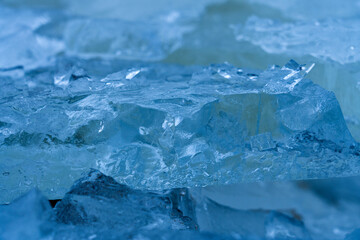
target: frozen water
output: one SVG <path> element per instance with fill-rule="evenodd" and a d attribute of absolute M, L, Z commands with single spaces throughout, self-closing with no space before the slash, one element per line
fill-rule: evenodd
<path fill-rule="evenodd" d="M 1 0 L 0 8 L 0 204 L 7 204 L 0 206 L 0 239 L 282 239 L 358 239 L 360 225 L 359 178 L 317 179 L 358 175 L 360 155 L 360 109 L 355 106 L 360 101 L 359 80 L 359 1 L 309 0 L 278 1 L 250 0 L 242 1 L 204 0 L 194 1 L 98 0 Z M 46 197 L 59 201 L 53 210 Z M 67 191 L 83 172 L 88 172 Z M 89 168 L 100 169 L 105 175 Z"/>
<path fill-rule="evenodd" d="M 360 238 L 360 229 L 357 229 L 355 230 L 351 233 L 346 236 L 345 240 L 355 240 Z"/>
<path fill-rule="evenodd" d="M 266 210 L 279 211 L 294 217 L 304 223 L 306 229 L 310 234 L 313 239 L 344 239 L 345 235 L 353 231 L 358 228 L 360 220 L 359 194 L 358 193 L 360 179 L 357 177 L 343 178 L 292 182 L 262 183 L 242 184 L 223 186 L 213 186 L 200 189 L 200 195 L 221 206 L 242 211 L 252 211 L 260 209 Z"/>
<path fill-rule="evenodd" d="M 251 72 L 228 65 L 214 65 L 207 67 L 184 67 L 162 64 L 148 64 L 136 62 L 85 60 L 63 58 L 45 72 L 39 70 L 27 72 L 25 78 L 15 81 L 10 78 L 3 78 L 1 109 L 1 156 L 0 167 L 2 171 L 1 180 L 2 202 L 6 202 L 37 185 L 48 197 L 59 198 L 76 178 L 90 167 L 96 167 L 120 181 L 136 188 L 163 189 L 214 184 L 269 180 L 302 179 L 353 175 L 358 173 L 359 148 L 347 129 L 339 106 L 334 95 L 304 78 L 308 68 L 291 61 L 283 67 L 273 66 L 263 72 Z"/>
<path fill-rule="evenodd" d="M 0 222 L 0 228 L 5 239 L 52 239 L 116 239 L 120 238 L 133 239 L 183 239 L 298 239 L 311 239 L 310 234 L 298 214 L 287 210 L 242 210 L 219 204 L 213 200 L 207 189 L 180 189 L 175 189 L 157 192 L 134 190 L 95 170 L 90 170 L 84 177 L 76 181 L 64 198 L 58 202 L 53 210 L 39 191 L 33 190 L 10 205 L 0 207 L 2 218 Z"/>
<path fill-rule="evenodd" d="M 154 192 L 134 190 L 125 185 L 121 185 L 109 177 L 95 170 L 91 170 L 88 174 L 76 182 L 62 200 L 52 209 L 46 198 L 37 190 L 33 190 L 9 205 L 0 206 L 0 212 L 2 217 L 0 221 L 1 239 L 8 239 L 124 239 L 233 239 L 237 239 L 227 234 L 221 235 L 209 232 L 198 232 L 198 226 L 193 219 L 195 202 L 190 198 L 187 189 L 175 189 L 162 192 Z"/>
<path fill-rule="evenodd" d="M 233 27 L 238 41 L 247 41 L 262 48 L 267 53 L 273 55 L 285 55 L 300 58 L 309 58 L 313 61 L 317 61 L 320 65 L 319 73 L 313 77 L 315 81 L 326 88 L 335 92 L 339 100 L 347 120 L 350 129 L 355 138 L 359 140 L 360 126 L 358 122 L 360 118 L 360 113 L 357 108 L 353 108 L 350 102 L 356 102 L 360 101 L 360 94 L 356 87 L 358 79 L 360 75 L 358 69 L 360 52 L 358 46 L 360 42 L 359 19 L 355 18 L 314 20 L 305 20 L 293 22 L 285 22 L 252 16 L 245 23 Z M 323 77 L 324 75 L 329 76 L 327 80 L 319 79 L 319 76 Z"/>
<path fill-rule="evenodd" d="M 315 2 L 310 0 L 298 0 L 286 1 L 286 2 L 279 0 L 268 1 L 264 0 L 248 0 L 246 1 L 252 4 L 259 4 L 272 7 L 272 8 L 280 10 L 281 14 L 286 16 L 287 18 L 300 20 L 307 19 L 323 19 L 331 17 L 336 18 L 341 18 L 358 17 L 358 12 L 360 9 L 360 5 L 358 0 L 350 0 L 345 2 L 341 2 L 334 0 L 319 0 Z"/>
<path fill-rule="evenodd" d="M 51 60 L 51 57 L 62 51 L 64 47 L 63 43 L 55 39 L 47 38 L 37 34 L 34 31 L 44 25 L 51 21 L 51 17 L 47 14 L 41 11 L 35 12 L 24 10 L 18 11 L 8 8 L 6 8 L 0 5 L 0 27 L 2 30 L 0 33 L 0 55 L 5 57 L 0 57 L 0 72 L 7 70 L 11 71 L 13 67 L 18 67 L 30 69 L 36 67 L 44 65 Z"/>
<path fill-rule="evenodd" d="M 235 33 L 238 40 L 246 40 L 251 42 L 256 45 L 260 46 L 265 51 L 272 54 L 286 54 L 292 56 L 297 56 L 310 55 L 320 59 L 336 61 L 343 65 L 360 61 L 360 49 L 357 47 L 360 42 L 360 20 L 356 19 L 335 19 L 304 21 L 300 21 L 293 23 L 283 23 L 275 21 L 271 19 L 263 19 L 252 15 L 246 22 L 244 28 L 239 26 L 240 31 Z M 337 48 L 337 51 L 332 50 Z"/>
<path fill-rule="evenodd" d="M 89 58 L 94 57 L 119 58 L 157 61 L 158 60 L 186 64 L 207 64 L 227 61 L 245 67 L 263 68 L 271 64 L 283 64 L 290 59 L 296 57 L 299 62 L 317 62 L 311 78 L 314 82 L 335 93 L 343 110 L 348 127 L 356 140 L 360 141 L 360 112 L 351 106 L 353 101 L 358 103 L 360 94 L 356 87 L 359 77 L 357 51 L 358 39 L 357 26 L 359 25 L 356 13 L 359 6 L 358 1 L 349 1 L 345 3 L 334 1 L 291 1 L 285 4 L 280 1 L 264 1 L 258 0 L 240 1 L 204 0 L 191 3 L 192 7 L 188 7 L 189 1 L 177 1 L 171 4 L 166 4 L 161 0 L 151 3 L 142 0 L 117 2 L 109 0 L 78 1 L 57 0 L 49 3 L 39 0 L 34 1 L 22 0 L 11 1 L 3 0 L 1 10 L 2 33 L 0 53 L 7 58 L 0 58 L 0 75 L 22 75 L 22 69 L 46 65 L 60 55 L 64 54 Z M 274 22 L 274 27 L 269 27 L 266 39 L 262 35 L 248 41 L 236 41 L 233 34 L 234 26 L 245 26 L 254 16 L 260 20 Z M 260 50 L 258 42 L 262 42 L 261 46 L 282 47 L 291 45 L 292 49 L 276 53 Z M 284 42 L 277 46 L 279 37 L 274 37 L 280 28 L 290 36 L 279 35 Z M 250 28 L 244 39 L 251 37 L 255 30 Z M 291 41 L 295 36 L 297 45 Z M 334 46 L 338 51 L 330 51 Z M 322 9 L 321 13 L 315 9 Z M 341 84 L 344 80 L 348 84 Z M 335 59 L 330 61 L 325 59 Z"/>
<path fill-rule="evenodd" d="M 79 179 L 61 201 L 56 205 L 55 210 L 58 221 L 67 224 L 81 225 L 85 224 L 92 225 L 98 225 L 112 229 L 120 226 L 119 231 L 126 231 L 129 233 L 142 230 L 163 229 L 194 229 L 197 227 L 191 217 L 192 213 L 191 206 L 186 206 L 187 202 L 183 205 L 189 208 L 183 209 L 191 216 L 184 216 L 178 205 L 182 204 L 183 199 L 188 200 L 187 189 L 176 189 L 167 193 L 159 194 L 139 191 L 131 189 L 125 185 L 118 184 L 110 177 L 106 176 L 96 170 L 92 170 L 83 178 Z"/>
<path fill-rule="evenodd" d="M 227 61 L 237 66 L 256 68 L 263 68 L 273 64 L 282 65 L 292 58 L 304 63 L 315 63 L 316 65 L 310 76 L 313 81 L 328 90 L 334 91 L 344 113 L 349 129 L 356 140 L 360 141 L 360 115 L 359 108 L 354 108 L 352 103 L 360 101 L 360 94 L 356 87 L 359 80 L 359 51 L 358 10 L 360 5 L 357 0 L 344 2 L 332 1 L 289 1 L 285 3 L 281 1 L 251 1 L 229 1 L 225 3 L 211 6 L 201 17 L 198 21 L 193 32 L 185 35 L 182 46 L 169 56 L 166 61 L 184 64 L 206 64 Z M 261 24 L 265 25 L 263 29 L 257 29 Z"/>
<path fill-rule="evenodd" d="M 192 4 L 191 10 L 187 6 L 191 1 L 174 2 L 170 5 L 161 0 L 150 3 L 141 0 L 133 1 L 100 1 L 96 0 L 88 1 L 73 1 L 59 0 L 50 4 L 34 1 L 31 10 L 24 10 L 20 8 L 28 1 L 17 1 L 11 2 L 5 1 L 0 6 L 0 27 L 6 30 L 1 32 L 0 39 L 1 43 L 0 54 L 9 57 L 0 59 L 0 70 L 18 66 L 29 68 L 36 66 L 46 65 L 47 62 L 60 54 L 77 55 L 84 57 L 103 57 L 144 60 L 161 60 L 174 51 L 181 45 L 183 35 L 193 29 L 192 19 L 200 15 L 208 4 L 222 1 L 220 0 L 202 0 Z M 51 10 L 44 10 L 44 4 L 46 8 L 55 7 Z M 6 5 L 19 8 L 10 8 Z M 87 8 L 82 7 L 87 4 Z M 139 9 L 139 5 L 144 6 Z"/>
<path fill-rule="evenodd" d="M 311 239 L 311 237 L 301 220 L 295 218 L 297 216 L 290 212 L 286 212 L 263 210 L 259 209 L 255 210 L 240 210 L 221 205 L 208 199 L 204 199 L 201 203 L 197 205 L 196 212 L 197 220 L 201 230 L 214 232 L 224 234 L 231 232 L 233 234 L 241 238 L 256 239 Z"/>
<path fill-rule="evenodd" d="M 156 60 L 160 60 L 164 58 L 170 53 L 177 49 L 181 43 L 181 39 L 183 34 L 191 29 L 191 26 L 179 26 L 176 21 L 166 22 L 161 19 L 154 21 L 149 25 L 145 25 L 141 22 L 128 22 L 116 19 L 108 19 L 104 20 L 98 19 L 74 19 L 67 23 L 64 33 L 64 40 L 69 54 L 81 55 L 85 57 L 97 56 L 112 57 L 127 59 Z"/>
<path fill-rule="evenodd" d="M 50 235 L 53 229 L 53 227 L 50 221 L 54 220 L 54 215 L 48 201 L 38 190 L 34 189 L 29 192 L 20 198 L 15 200 L 10 206 L 4 206 L 0 205 L 0 239 L 39 239 Z"/>
<path fill-rule="evenodd" d="M 360 209 L 357 203 L 359 199 L 359 177 L 293 182 L 239 184 L 224 186 L 213 186 L 204 188 L 176 189 L 155 192 L 134 190 L 95 170 L 90 170 L 85 176 L 75 182 L 63 199 L 58 202 L 53 211 L 46 199 L 35 189 L 9 205 L 0 206 L 0 212 L 2 217 L 0 221 L 1 237 L 7 239 L 23 239 L 26 235 L 28 239 L 96 239 L 102 238 L 111 239 L 121 238 L 140 239 L 209 239 L 352 239 L 357 239 Z"/>

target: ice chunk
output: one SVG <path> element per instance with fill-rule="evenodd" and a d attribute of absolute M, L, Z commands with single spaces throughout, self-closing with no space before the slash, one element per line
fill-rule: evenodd
<path fill-rule="evenodd" d="M 347 121 L 348 126 L 355 139 L 360 140 L 360 113 L 358 108 L 354 108 L 350 103 L 360 101 L 360 95 L 356 87 L 359 76 L 358 66 L 360 61 L 358 46 L 360 42 L 359 25 L 359 18 L 334 19 L 330 18 L 320 20 L 316 19 L 312 20 L 305 20 L 293 22 L 286 22 L 273 19 L 263 18 L 252 16 L 247 20 L 245 24 L 233 25 L 236 37 L 241 43 L 250 43 L 261 48 L 265 52 L 261 53 L 253 52 L 254 57 L 271 59 L 280 57 L 285 59 L 289 57 L 296 57 L 305 61 L 313 61 L 317 63 L 311 79 L 316 83 L 329 90 L 334 91 L 339 101 Z"/>
<path fill-rule="evenodd" d="M 295 215 L 290 212 L 285 212 L 261 210 L 239 210 L 217 204 L 217 203 L 206 198 L 204 199 L 200 199 L 205 196 L 195 196 L 197 202 L 196 212 L 197 220 L 201 231 L 208 231 L 223 234 L 230 233 L 241 238 L 258 239 L 311 239 L 311 237 L 301 220 L 297 219 Z"/>
<path fill-rule="evenodd" d="M 50 205 L 48 201 L 38 190 L 34 189 L 15 201 L 9 205 L 0 206 L 0 238 L 3 239 L 40 239 L 49 237 L 54 228 L 50 221 L 55 219 Z"/>
<path fill-rule="evenodd" d="M 137 239 L 203 239 L 318 239 L 343 239 L 345 235 L 353 231 L 351 236 L 356 237 L 360 210 L 358 205 L 359 197 L 356 192 L 359 188 L 359 177 L 291 182 L 241 184 L 187 189 L 175 189 L 155 192 L 136 190 L 122 184 L 96 170 L 90 170 L 86 175 L 77 181 L 63 199 L 58 202 L 55 208 L 55 215 L 48 202 L 36 189 L 9 205 L 0 206 L 1 219 L 0 223 L 1 237 L 15 239 L 26 237 L 33 239 L 45 238 L 64 239 L 132 238 Z"/>
<path fill-rule="evenodd" d="M 8 57 L 0 59 L 0 69 L 21 66 L 28 69 L 33 67 L 45 65 L 59 54 L 64 53 L 72 55 L 79 55 L 85 57 L 106 57 L 145 60 L 162 60 L 182 45 L 182 36 L 193 29 L 193 19 L 199 16 L 210 3 L 220 2 L 224 0 L 203 0 L 192 3 L 192 9 L 184 2 L 175 2 L 170 6 L 162 0 L 158 0 L 151 3 L 142 0 L 117 2 L 111 1 L 101 1 L 101 3 L 97 0 L 76 2 L 64 0 L 56 1 L 52 4 L 46 4 L 42 2 L 29 2 L 20 0 L 15 2 L 1 2 L 0 7 L 0 13 L 1 43 L 0 54 Z M 29 5 L 37 8 L 31 8 L 26 11 L 18 6 Z M 3 5 L 8 5 L 15 8 L 8 8 Z"/>
<path fill-rule="evenodd" d="M 121 238 L 144 239 L 235 239 L 227 234 L 221 236 L 214 233 L 199 233 L 194 218 L 194 206 L 195 202 L 191 199 L 187 189 L 174 189 L 161 192 L 154 192 L 134 190 L 125 185 L 120 184 L 96 170 L 90 170 L 88 174 L 77 181 L 63 199 L 58 202 L 54 211 L 50 206 L 48 200 L 37 190 L 31 191 L 9 205 L 0 205 L 1 216 L 0 223 L 0 238 L 5 239 L 98 239 L 117 239 Z"/>
<path fill-rule="evenodd" d="M 205 67 L 185 67 L 162 64 L 149 64 L 133 62 L 112 61 L 90 60 L 72 60 L 65 57 L 46 73 L 32 71 L 27 74 L 36 87 L 30 89 L 26 80 L 18 81 L 4 80 L 7 86 L 0 89 L 1 99 L 1 143 L 0 170 L 9 174 L 0 176 L 1 189 L 8 192 L 1 201 L 8 201 L 36 185 L 52 198 L 60 198 L 73 180 L 90 167 L 96 167 L 122 183 L 138 188 L 159 189 L 188 186 L 200 186 L 218 183 L 231 183 L 247 181 L 319 178 L 358 174 L 359 148 L 347 129 L 339 106 L 334 95 L 304 78 L 307 73 L 307 68 L 292 61 L 284 67 L 273 66 L 262 72 L 254 72 L 236 68 L 228 64 Z M 53 82 L 54 76 L 74 61 L 77 69 L 82 69 L 84 77 L 69 81 L 68 85 L 60 87 Z M 131 79 L 125 79 L 132 71 L 140 71 Z M 69 68 L 67 77 L 73 75 L 75 69 Z M 69 181 L 64 181 L 63 175 L 70 176 Z M 123 85 L 113 85 L 119 80 Z"/>
<path fill-rule="evenodd" d="M 125 185 L 119 184 L 110 177 L 106 176 L 95 170 L 91 170 L 86 177 L 79 179 L 61 201 L 56 205 L 55 210 L 58 221 L 67 224 L 81 225 L 84 224 L 105 227 L 110 229 L 119 227 L 119 231 L 131 233 L 142 230 L 163 229 L 195 229 L 197 224 L 188 216 L 184 216 L 180 209 L 181 199 L 185 199 L 189 198 L 186 194 L 186 189 L 173 190 L 172 192 L 161 194 L 140 191 L 131 189 Z M 184 210 L 191 214 L 191 204 L 189 209 Z"/>
<path fill-rule="evenodd" d="M 200 189 L 195 193 L 214 202 L 219 206 L 227 207 L 227 209 L 234 209 L 244 211 L 252 211 L 260 209 L 282 212 L 302 221 L 313 239 L 336 239 L 340 240 L 344 239 L 345 235 L 355 230 L 359 225 L 360 217 L 360 209 L 358 202 L 360 198 L 358 193 L 360 180 L 359 177 L 346 178 L 324 179 L 290 182 L 240 184 L 224 186 L 213 186 Z"/>

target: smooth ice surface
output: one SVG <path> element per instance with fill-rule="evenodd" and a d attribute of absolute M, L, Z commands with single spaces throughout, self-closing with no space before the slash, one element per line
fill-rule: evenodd
<path fill-rule="evenodd" d="M 48 197 L 59 198 L 76 178 L 90 167 L 95 167 L 132 187 L 155 189 L 255 181 L 319 178 L 351 175 L 358 174 L 359 148 L 347 129 L 340 108 L 334 95 L 304 78 L 309 69 L 292 61 L 283 67 L 273 66 L 262 72 L 247 71 L 225 64 L 206 67 L 184 67 L 172 65 L 134 62 L 87 60 L 63 58 L 51 67 L 26 72 L 24 78 L 17 78 L 2 77 L 1 100 L 1 156 L 0 167 L 2 172 L 1 179 L 2 202 L 6 202 L 37 185 Z"/>

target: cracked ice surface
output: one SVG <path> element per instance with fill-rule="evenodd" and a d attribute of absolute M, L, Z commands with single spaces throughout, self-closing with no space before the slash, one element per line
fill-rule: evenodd
<path fill-rule="evenodd" d="M 97 167 L 120 182 L 136 188 L 160 189 L 253 181 L 318 178 L 353 175 L 358 173 L 359 147 L 348 131 L 338 103 L 334 95 L 304 78 L 308 68 L 291 60 L 285 67 L 273 66 L 262 72 L 249 71 L 228 65 L 212 65 L 208 67 L 184 67 L 173 65 L 118 61 L 86 60 L 59 58 L 57 63 L 43 71 L 39 69 L 25 72 L 25 78 L 16 79 L 2 77 L 3 86 L 0 91 L 2 97 L 0 107 L 2 114 L 0 120 L 1 182 L 2 202 L 7 202 L 36 185 L 51 198 L 59 198 L 76 178 L 90 167 Z"/>

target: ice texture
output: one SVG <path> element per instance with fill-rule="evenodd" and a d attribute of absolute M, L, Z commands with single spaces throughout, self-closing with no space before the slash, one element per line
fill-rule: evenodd
<path fill-rule="evenodd" d="M 360 229 L 357 229 L 355 230 L 349 234 L 345 236 L 347 237 L 343 240 L 354 240 L 359 239 L 360 235 Z"/>
<path fill-rule="evenodd" d="M 0 239 L 254 239 L 258 240 L 277 239 L 359 239 L 360 223 L 360 177 L 345 177 L 359 174 L 360 145 L 360 109 L 356 104 L 360 102 L 359 1 L 313 0 L 272 1 L 260 0 L 186 0 L 169 2 L 165 0 L 77 0 L 0 0 Z"/>
<path fill-rule="evenodd" d="M 318 9 L 312 1 L 292 1 L 285 4 L 275 1 L 270 2 L 262 1 L 256 1 L 264 5 L 272 7 L 292 20 L 270 16 L 262 17 L 255 12 L 244 21 L 239 22 L 230 26 L 234 31 L 235 37 L 242 45 L 250 43 L 254 47 L 259 47 L 262 51 L 256 50 L 252 50 L 253 54 L 256 58 L 271 59 L 285 59 L 290 56 L 300 61 L 311 62 L 316 62 L 316 68 L 318 68 L 311 77 L 313 81 L 327 89 L 335 92 L 344 113 L 348 126 L 356 140 L 360 140 L 360 113 L 358 108 L 353 108 L 351 102 L 360 102 L 360 92 L 356 87 L 360 75 L 359 70 L 359 53 L 360 33 L 358 16 L 350 13 L 359 8 L 359 4 L 355 1 L 349 1 L 345 3 L 340 3 L 333 2 L 330 4 L 326 1 L 317 1 L 316 5 L 320 8 L 326 5 L 330 13 L 321 12 L 327 16 L 318 15 L 318 11 L 314 14 L 310 11 L 302 11 L 305 9 Z M 338 7 L 338 3 L 343 7 Z M 328 77 L 324 80 L 324 76 Z"/>
<path fill-rule="evenodd" d="M 48 201 L 38 190 L 34 189 L 25 195 L 15 200 L 10 206 L 0 205 L 0 239 L 40 239 L 49 236 L 53 230 L 53 226 L 50 222 L 54 220 L 54 214 Z"/>
<path fill-rule="evenodd" d="M 310 69 L 291 61 L 283 67 L 273 66 L 262 72 L 240 69 L 227 64 L 204 67 L 188 67 L 173 65 L 122 61 L 86 60 L 63 58 L 44 71 L 40 69 L 26 72 L 26 76 L 16 81 L 8 77 L 2 77 L 3 86 L 0 90 L 1 100 L 0 158 L 2 202 L 8 202 L 36 185 L 50 198 L 60 198 L 79 174 L 94 166 L 118 181 L 135 188 L 160 189 L 271 180 L 321 178 L 354 175 L 358 173 L 359 148 L 347 128 L 338 103 L 333 93 L 328 92 L 304 77 Z"/>
<path fill-rule="evenodd" d="M 289 182 L 265 183 L 238 184 L 225 186 L 212 186 L 200 189 L 195 193 L 225 209 L 232 209 L 240 212 L 265 210 L 269 211 L 276 211 L 296 219 L 304 223 L 304 228 L 310 235 L 312 239 L 344 239 L 346 235 L 358 228 L 360 219 L 359 194 L 358 195 L 360 177 L 352 177 L 348 178 L 344 178 L 313 180 Z M 218 224 L 216 220 L 212 220 L 214 225 L 218 226 L 224 221 L 220 220 Z M 210 213 L 203 210 L 205 215 Z M 194 194 L 192 189 L 190 194 Z M 230 226 L 228 223 L 223 225 Z M 242 226 L 245 224 L 238 224 Z"/>
<path fill-rule="evenodd" d="M 96 170 L 92 169 L 82 178 L 76 181 L 70 190 L 61 201 L 59 201 L 53 210 L 46 198 L 37 190 L 32 190 L 9 205 L 0 206 L 0 212 L 2 217 L 0 221 L 1 239 L 90 239 L 201 239 L 238 239 L 226 234 L 220 235 L 209 232 L 199 232 L 198 226 L 194 220 L 194 206 L 195 202 L 191 199 L 187 189 L 175 189 L 158 192 L 141 191 L 132 189 L 125 185 L 119 184 L 112 178 L 107 176 Z"/>
<path fill-rule="evenodd" d="M 305 20 L 293 22 L 284 22 L 252 16 L 246 22 L 244 26 L 241 24 L 233 27 L 238 41 L 247 41 L 262 48 L 266 53 L 277 56 L 284 55 L 300 58 L 305 58 L 310 55 L 311 61 L 317 60 L 320 66 L 316 66 L 323 69 L 323 73 L 314 76 L 315 82 L 336 93 L 346 117 L 347 123 L 355 138 L 359 140 L 360 134 L 360 124 L 359 126 L 360 113 L 357 108 L 353 108 L 350 102 L 356 102 L 360 101 L 360 91 L 356 88 L 359 75 L 358 67 L 359 63 L 359 50 L 358 46 L 360 42 L 359 20 L 355 18 L 315 20 Z M 328 76 L 328 80 L 318 79 L 325 75 Z"/>
<path fill-rule="evenodd" d="M 191 26 L 185 27 L 176 26 L 175 19 L 171 19 L 167 21 L 160 19 L 145 27 L 142 22 L 128 22 L 120 20 L 110 19 L 103 20 L 95 19 L 75 19 L 68 22 L 64 32 L 64 39 L 68 54 L 75 55 L 80 55 L 86 57 L 100 56 L 107 57 L 113 57 L 125 59 L 160 60 L 164 58 L 170 53 L 178 48 L 180 44 L 182 35 L 187 31 L 191 30 Z M 175 12 L 175 18 L 179 17 Z"/>
<path fill-rule="evenodd" d="M 0 55 L 2 56 L 0 59 L 0 72 L 5 71 L 10 71 L 17 67 L 30 69 L 36 67 L 44 65 L 55 55 L 63 50 L 64 46 L 62 42 L 52 38 L 47 38 L 35 33 L 35 30 L 51 21 L 52 16 L 40 10 L 36 12 L 25 10 L 17 11 L 13 9 L 7 8 L 0 5 L 0 27 L 2 30 L 0 33 Z"/>
<path fill-rule="evenodd" d="M 187 200 L 189 197 L 186 189 L 175 189 L 167 193 L 159 194 L 132 189 L 125 185 L 118 184 L 113 178 L 106 176 L 96 170 L 92 170 L 83 178 L 79 179 L 61 201 L 56 205 L 55 210 L 58 221 L 62 223 L 78 225 L 86 224 L 91 225 L 101 225 L 111 229 L 121 226 L 120 231 L 132 232 L 136 231 L 158 229 L 193 229 L 198 228 L 192 218 L 192 206 L 187 206 L 185 201 L 185 212 L 191 216 L 183 216 L 183 212 L 179 209 L 182 202 Z"/>
<path fill-rule="evenodd" d="M 174 189 L 154 192 L 137 190 L 118 183 L 112 178 L 92 169 L 76 182 L 52 210 L 46 198 L 37 190 L 33 190 L 11 204 L 0 207 L 2 218 L 0 222 L 1 236 L 5 239 L 74 239 L 204 239 L 252 239 L 256 240 L 279 239 L 312 239 L 300 215 L 293 211 L 287 210 L 256 210 L 252 209 L 240 210 L 219 202 L 214 196 L 209 195 L 208 189 L 198 188 L 190 189 Z M 233 195 L 240 197 L 242 192 L 240 187 L 237 195 Z M 254 197 L 252 195 L 242 197 Z"/>
<path fill-rule="evenodd" d="M 205 13 L 201 15 L 192 31 L 184 36 L 181 46 L 165 60 L 170 62 L 185 64 L 202 64 L 217 63 L 227 61 L 237 66 L 261 69 L 273 64 L 282 65 L 292 58 L 299 62 L 306 63 L 315 63 L 315 67 L 309 76 L 313 81 L 326 89 L 334 92 L 339 102 L 343 112 L 349 129 L 355 139 L 360 142 L 360 115 L 359 108 L 354 108 L 352 104 L 360 101 L 360 92 L 357 86 L 359 79 L 359 24 L 358 13 L 359 5 L 357 0 L 344 2 L 334 1 L 313 1 L 309 0 L 279 1 L 247 0 L 249 1 L 231 1 L 210 6 Z"/>
<path fill-rule="evenodd" d="M 357 239 L 360 219 L 359 195 L 360 177 L 282 182 L 245 183 L 223 186 L 210 186 L 203 188 L 192 188 L 172 189 L 159 191 L 137 190 L 122 184 L 96 170 L 92 169 L 75 183 L 52 210 L 47 200 L 37 189 L 31 191 L 9 205 L 0 206 L 1 218 L 0 222 L 1 238 L 8 239 L 125 239 L 250 239 L 258 240 L 277 239 L 311 239 L 315 240 L 330 239 Z"/>
<path fill-rule="evenodd" d="M 245 40 L 250 41 L 254 44 L 259 46 L 267 52 L 273 54 L 285 54 L 293 56 L 297 56 L 310 55 L 320 59 L 336 61 L 343 65 L 360 61 L 360 50 L 358 46 L 360 42 L 360 21 L 357 19 L 333 19 L 305 21 L 299 21 L 292 23 L 284 23 L 270 19 L 263 19 L 252 15 L 246 22 L 244 28 L 239 25 L 240 32 L 235 32 L 237 40 Z"/>
<path fill-rule="evenodd" d="M 358 12 L 360 9 L 360 5 L 358 0 L 350 0 L 345 2 L 341 2 L 334 0 L 319 0 L 315 2 L 310 0 L 300 0 L 286 1 L 286 2 L 279 0 L 268 1 L 264 0 L 245 0 L 252 4 L 260 4 L 263 6 L 268 6 L 281 11 L 280 13 L 288 18 L 297 20 L 312 19 L 324 19 L 332 17 L 335 18 L 341 18 L 358 17 Z"/>
<path fill-rule="evenodd" d="M 145 60 L 155 61 L 163 59 L 182 45 L 182 36 L 193 29 L 192 20 L 202 13 L 208 4 L 223 1 L 221 0 L 202 0 L 192 4 L 191 10 L 187 6 L 191 1 L 184 1 L 167 4 L 162 0 L 158 0 L 151 3 L 142 0 L 130 1 L 100 1 L 96 0 L 88 1 L 73 1 L 59 0 L 48 4 L 41 2 L 32 2 L 30 9 L 23 9 L 23 5 L 30 4 L 26 1 L 0 2 L 0 27 L 5 30 L 0 33 L 0 53 L 8 58 L 0 57 L 0 70 L 20 66 L 24 68 L 47 65 L 48 61 L 52 60 L 58 56 L 63 54 L 80 56 L 88 58 L 97 57 Z M 87 8 L 82 7 L 87 4 Z M 144 6 L 139 9 L 139 5 Z"/>
<path fill-rule="evenodd" d="M 290 211 L 278 211 L 257 209 L 249 210 L 241 210 L 232 208 L 227 206 L 221 205 L 205 197 L 205 199 L 201 201 L 201 204 L 198 203 L 196 209 L 196 215 L 198 223 L 202 231 L 209 231 L 221 234 L 226 234 L 230 232 L 238 237 L 248 239 L 300 239 L 305 240 L 312 239 L 310 234 L 303 223 L 295 214 Z"/>

